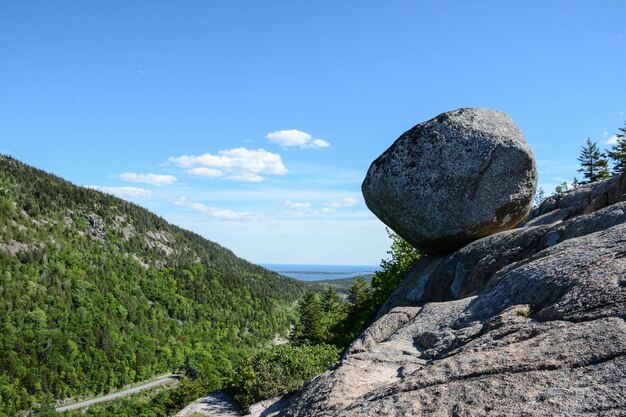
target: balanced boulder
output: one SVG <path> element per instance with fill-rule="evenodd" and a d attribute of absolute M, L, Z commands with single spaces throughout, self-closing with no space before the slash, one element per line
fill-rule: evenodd
<path fill-rule="evenodd" d="M 537 170 L 533 155 L 521 132 L 509 116 L 502 112 L 477 108 L 464 108 L 445 113 L 418 125 L 406 132 L 371 165 L 362 186 L 366 204 L 383 222 L 411 244 L 429 254 L 444 254 L 482 237 L 515 227 L 528 214 L 537 186 Z"/>

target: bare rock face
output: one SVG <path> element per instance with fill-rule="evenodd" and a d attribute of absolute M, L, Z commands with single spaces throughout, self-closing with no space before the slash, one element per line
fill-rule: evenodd
<path fill-rule="evenodd" d="M 411 244 L 429 254 L 444 254 L 482 237 L 514 227 L 527 215 L 536 190 L 537 172 L 532 152 L 516 125 L 504 112 L 476 108 L 467 108 L 444 113 L 405 132 L 392 146 L 373 162 L 362 185 L 362 191 L 367 205 L 382 221 Z"/>
<path fill-rule="evenodd" d="M 524 227 L 487 236 L 445 256 L 430 256 L 420 260 L 380 312 L 377 320 L 350 346 L 340 364 L 307 384 L 281 412 L 280 416 L 451 416 L 625 416 L 626 409 L 626 175 L 603 182 L 589 185 L 549 199 L 534 211 Z"/>

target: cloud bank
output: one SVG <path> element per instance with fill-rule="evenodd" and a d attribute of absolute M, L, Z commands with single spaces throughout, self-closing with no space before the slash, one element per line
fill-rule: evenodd
<path fill-rule="evenodd" d="M 208 206 L 202 203 L 191 201 L 184 197 L 174 200 L 174 204 L 190 208 L 206 215 L 212 218 L 226 220 L 251 220 L 255 218 L 255 216 L 247 212 L 240 212 L 214 207 Z"/>
<path fill-rule="evenodd" d="M 260 148 L 255 150 L 242 147 L 233 149 L 219 151 L 217 155 L 206 153 L 198 156 L 190 155 L 185 155 L 177 157 L 170 157 L 168 160 L 180 167 L 187 169 L 188 174 L 211 178 L 223 177 L 230 180 L 248 182 L 259 182 L 264 180 L 266 175 L 285 175 L 288 171 L 283 163 L 280 155 Z"/>

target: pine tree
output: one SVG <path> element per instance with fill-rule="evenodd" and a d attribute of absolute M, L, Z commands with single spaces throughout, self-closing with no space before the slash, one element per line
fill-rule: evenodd
<path fill-rule="evenodd" d="M 617 134 L 617 143 L 613 146 L 611 151 L 608 151 L 608 156 L 614 161 L 613 174 L 618 175 L 626 172 L 626 122 L 624 122 L 624 127 L 618 129 L 621 132 Z"/>
<path fill-rule="evenodd" d="M 545 191 L 542 187 L 538 187 L 540 188 L 538 189 L 534 199 L 534 205 L 537 207 L 541 205 L 546 199 L 547 197 Z"/>
<path fill-rule="evenodd" d="M 367 308 L 370 294 L 367 283 L 365 282 L 363 278 L 359 277 L 355 279 L 354 283 L 349 290 L 348 300 L 352 306 L 351 309 L 352 312 L 357 314 L 363 311 Z"/>
<path fill-rule="evenodd" d="M 586 145 L 582 147 L 580 157 L 579 155 L 578 160 L 581 164 L 581 168 L 577 171 L 582 173 L 587 182 L 592 182 L 608 178 L 609 177 L 608 162 L 605 154 L 600 152 L 596 142 L 592 142 L 590 138 L 587 138 Z"/>
<path fill-rule="evenodd" d="M 308 290 L 301 301 L 299 308 L 299 320 L 296 326 L 295 333 L 295 338 L 298 340 L 305 340 L 315 342 L 319 342 L 322 338 L 323 334 L 322 319 L 322 312 L 317 294 L 312 290 Z"/>
<path fill-rule="evenodd" d="M 324 312 L 329 313 L 335 313 L 339 311 L 340 307 L 340 301 L 339 297 L 337 293 L 333 288 L 329 286 L 322 294 L 321 307 Z"/>

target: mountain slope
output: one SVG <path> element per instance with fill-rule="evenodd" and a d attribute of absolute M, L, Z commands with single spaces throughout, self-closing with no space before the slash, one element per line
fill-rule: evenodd
<path fill-rule="evenodd" d="M 180 369 L 193 373 L 214 374 L 219 380 L 220 368 L 237 350 L 257 345 L 287 331 L 293 312 L 293 302 L 302 294 L 303 284 L 242 260 L 226 249 L 193 233 L 169 224 L 161 218 L 136 205 L 106 194 L 78 186 L 4 156 L 0 156 L 0 335 L 0 409 L 9 415 L 16 410 L 29 408 L 34 404 L 72 396 L 102 392 L 164 372 Z"/>

